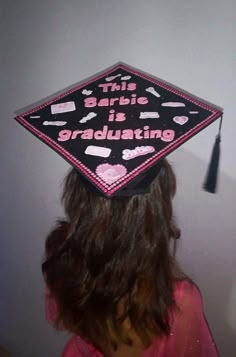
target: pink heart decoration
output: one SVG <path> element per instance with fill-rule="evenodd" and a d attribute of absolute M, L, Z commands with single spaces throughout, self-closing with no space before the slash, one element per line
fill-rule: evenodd
<path fill-rule="evenodd" d="M 178 124 L 183 125 L 190 119 L 186 116 L 175 116 L 173 119 L 173 121 L 177 123 Z"/>
<path fill-rule="evenodd" d="M 102 180 L 108 184 L 111 184 L 115 182 L 122 177 L 126 175 L 127 171 L 126 167 L 122 165 L 119 164 L 113 165 L 106 163 L 107 164 L 102 164 L 97 167 L 96 169 L 96 173 Z"/>

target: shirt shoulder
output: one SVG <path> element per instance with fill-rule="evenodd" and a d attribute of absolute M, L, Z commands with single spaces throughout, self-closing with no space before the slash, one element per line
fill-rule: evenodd
<path fill-rule="evenodd" d="M 177 306 L 182 307 L 180 306 L 187 308 L 191 307 L 192 305 L 196 306 L 196 305 L 202 308 L 202 296 L 200 290 L 196 284 L 194 283 L 189 279 L 184 279 L 177 282 L 174 291 L 174 296 Z"/>

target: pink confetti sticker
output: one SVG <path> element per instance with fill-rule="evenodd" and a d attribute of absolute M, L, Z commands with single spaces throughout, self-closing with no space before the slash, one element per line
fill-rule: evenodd
<path fill-rule="evenodd" d="M 173 119 L 173 121 L 180 125 L 183 125 L 190 119 L 186 116 L 175 116 Z"/>
<path fill-rule="evenodd" d="M 51 112 L 52 114 L 56 114 L 68 112 L 74 111 L 76 110 L 75 103 L 74 101 L 69 101 L 71 102 L 67 102 L 51 105 Z"/>
<path fill-rule="evenodd" d="M 99 165 L 96 169 L 96 173 L 102 180 L 108 184 L 111 184 L 115 182 L 122 177 L 126 175 L 127 171 L 126 167 L 122 165 L 119 164 L 113 165 L 107 163 Z"/>
<path fill-rule="evenodd" d="M 125 160 L 129 160 L 135 158 L 139 156 L 145 155 L 151 153 L 155 151 L 155 148 L 152 146 L 139 146 L 132 150 L 128 149 L 123 150 L 122 155 L 123 153 L 122 158 Z"/>

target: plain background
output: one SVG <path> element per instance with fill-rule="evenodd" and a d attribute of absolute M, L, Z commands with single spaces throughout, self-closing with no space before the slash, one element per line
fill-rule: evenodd
<path fill-rule="evenodd" d="M 58 357 L 68 336 L 54 331 L 47 323 L 44 316 L 43 284 L 40 269 L 43 253 L 44 239 L 55 219 L 63 214 L 59 199 L 63 178 L 69 167 L 59 156 L 16 123 L 13 119 L 15 111 L 112 65 L 120 60 L 151 73 L 220 106 L 225 109 L 222 143 L 221 168 L 218 194 L 214 195 L 203 192 L 201 188 L 211 151 L 218 128 L 218 122 L 212 125 L 173 154 L 170 159 L 175 169 L 178 180 L 178 192 L 175 202 L 176 213 L 182 232 L 178 256 L 184 268 L 201 288 L 207 317 L 222 357 L 236 356 L 236 205 L 236 167 L 235 163 L 236 149 L 235 135 L 236 131 L 235 108 L 236 82 L 236 2 L 232 0 L 161 0 L 96 0 L 72 1 L 25 0 L 17 1 L 9 0 L 1 4 L 1 103 L 0 156 L 1 168 L 0 203 L 1 216 L 0 283 L 0 343 L 11 352 L 14 357 Z"/>

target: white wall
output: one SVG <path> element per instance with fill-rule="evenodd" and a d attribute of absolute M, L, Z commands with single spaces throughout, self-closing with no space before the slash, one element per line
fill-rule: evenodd
<path fill-rule="evenodd" d="M 183 234 L 179 254 L 183 266 L 199 285 L 203 293 L 207 317 L 223 357 L 235 356 L 236 318 L 236 241 L 235 205 L 236 189 L 235 141 L 236 123 L 235 119 L 236 53 L 236 27 L 235 23 L 236 3 L 232 0 L 167 0 L 163 1 L 151 0 L 89 0 L 45 1 L 25 0 L 17 1 L 9 0 L 2 5 L 1 20 L 1 58 L 3 69 L 1 84 L 3 91 L 1 95 L 1 138 L 0 142 L 1 176 L 0 196 L 1 200 L 0 301 L 0 343 L 10 350 L 14 357 L 58 357 L 67 337 L 52 330 L 45 321 L 43 309 L 43 284 L 40 272 L 40 264 L 43 253 L 44 238 L 55 218 L 62 214 L 59 199 L 62 178 L 69 166 L 56 154 L 12 120 L 14 111 L 55 92 L 119 61 L 125 62 L 158 76 L 225 108 L 225 117 L 223 129 L 220 186 L 218 195 L 210 195 L 200 190 L 218 125 L 214 124 L 170 157 L 178 175 L 179 189 L 175 204 Z"/>

